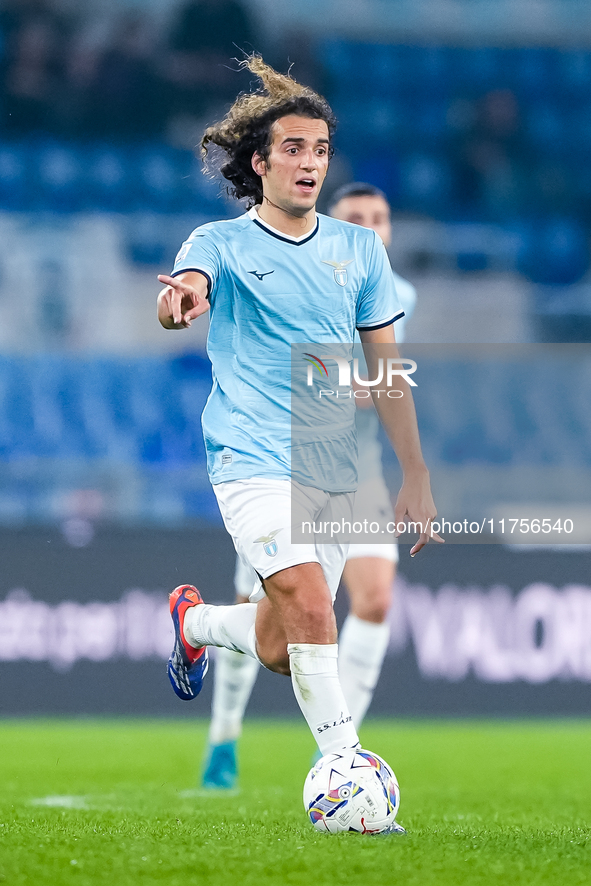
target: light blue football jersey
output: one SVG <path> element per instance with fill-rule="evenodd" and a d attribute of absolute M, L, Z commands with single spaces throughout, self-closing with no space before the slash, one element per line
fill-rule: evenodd
<path fill-rule="evenodd" d="M 202 416 L 209 476 L 213 484 L 252 477 L 285 478 L 291 477 L 291 345 L 298 343 L 353 343 L 356 329 L 374 329 L 390 324 L 404 315 L 398 298 L 386 251 L 374 231 L 318 214 L 314 230 L 299 238 L 289 237 L 263 222 L 254 209 L 235 219 L 212 222 L 197 228 L 183 245 L 174 263 L 173 276 L 189 270 L 202 272 L 209 280 L 210 318 L 207 351 L 212 364 L 213 386 Z M 331 492 L 352 491 L 357 483 L 349 468 L 341 471 L 337 465 L 332 475 L 324 478 L 324 489 Z"/>

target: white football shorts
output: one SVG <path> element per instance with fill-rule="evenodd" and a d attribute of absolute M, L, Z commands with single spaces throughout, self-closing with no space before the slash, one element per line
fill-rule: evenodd
<path fill-rule="evenodd" d="M 366 519 L 368 524 L 380 524 L 380 537 L 384 537 L 381 531 L 389 522 L 394 523 L 394 514 L 388 488 L 382 476 L 377 476 L 360 484 L 355 495 L 355 505 L 354 510 L 355 520 L 362 521 Z M 347 559 L 366 558 L 380 558 L 396 564 L 399 559 L 398 545 L 393 539 L 393 534 L 387 533 L 387 541 L 379 543 L 374 543 L 365 535 L 363 541 L 350 544 Z"/>
<path fill-rule="evenodd" d="M 248 599 L 255 589 L 260 585 L 260 581 L 254 569 L 237 554 L 236 559 L 234 578 L 234 586 L 236 594 Z"/>
<path fill-rule="evenodd" d="M 332 494 L 288 480 L 251 478 L 213 485 L 225 526 L 232 539 L 240 559 L 255 571 L 255 585 L 249 590 L 250 602 L 258 602 L 265 594 L 260 580 L 292 566 L 315 561 L 321 565 L 333 600 L 335 599 L 345 562 L 349 545 L 338 543 L 292 543 L 292 495 L 297 496 L 296 503 L 298 516 L 305 515 L 310 522 L 350 520 L 353 508 L 354 493 Z M 246 582 L 245 576 L 239 592 L 245 596 Z"/>

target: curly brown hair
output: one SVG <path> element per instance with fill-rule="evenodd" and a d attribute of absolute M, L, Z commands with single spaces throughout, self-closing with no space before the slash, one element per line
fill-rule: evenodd
<path fill-rule="evenodd" d="M 260 55 L 253 54 L 240 63 L 241 67 L 250 69 L 262 83 L 256 91 L 240 94 L 222 121 L 207 128 L 201 142 L 201 152 L 204 163 L 204 172 L 213 176 L 220 174 L 230 183 L 226 189 L 230 195 L 238 199 L 247 198 L 249 207 L 262 202 L 263 195 L 261 178 L 254 171 L 251 164 L 253 153 L 259 153 L 264 160 L 268 159 L 272 140 L 271 131 L 273 124 L 282 117 L 292 114 L 313 119 L 320 119 L 326 122 L 331 140 L 336 128 L 336 119 L 326 100 L 311 89 L 300 84 L 290 76 L 281 74 L 265 63 Z M 218 147 L 221 151 L 212 151 L 212 146 Z M 331 145 L 328 151 L 332 157 L 333 149 Z"/>

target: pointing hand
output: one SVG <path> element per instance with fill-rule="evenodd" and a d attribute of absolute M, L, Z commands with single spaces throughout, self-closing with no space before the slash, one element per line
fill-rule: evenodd
<path fill-rule="evenodd" d="M 210 305 L 205 293 L 207 288 L 206 279 L 203 275 L 196 275 L 203 283 L 204 293 L 200 293 L 197 288 L 181 280 L 177 277 L 173 278 L 167 275 L 158 275 L 158 280 L 166 286 L 158 295 L 158 317 L 161 325 L 168 329 L 189 328 L 193 319 L 209 311 Z"/>

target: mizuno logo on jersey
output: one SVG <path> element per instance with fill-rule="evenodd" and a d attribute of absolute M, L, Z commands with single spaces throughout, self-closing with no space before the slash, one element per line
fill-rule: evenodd
<path fill-rule="evenodd" d="M 322 260 L 322 262 L 331 266 L 334 270 L 334 279 L 337 284 L 344 287 L 346 285 L 348 278 L 347 266 L 353 262 L 353 260 L 349 260 L 338 262 L 336 261 Z"/>
<path fill-rule="evenodd" d="M 255 270 L 247 272 L 253 275 L 260 281 L 262 281 L 264 277 L 274 273 L 274 270 L 268 271 L 270 272 L 265 272 L 261 273 Z"/>

